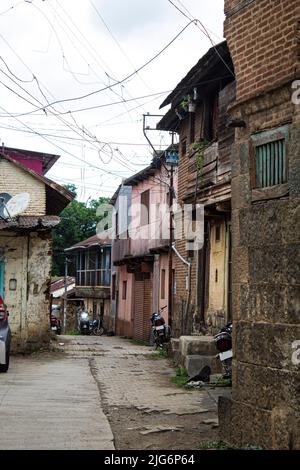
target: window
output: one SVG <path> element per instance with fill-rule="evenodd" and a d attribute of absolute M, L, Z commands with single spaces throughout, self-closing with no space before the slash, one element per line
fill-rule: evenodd
<path fill-rule="evenodd" d="M 150 214 L 149 215 L 150 205 L 150 190 L 147 190 L 142 193 L 141 194 L 141 224 L 142 226 L 147 225 L 149 224 Z"/>
<path fill-rule="evenodd" d="M 165 279 L 166 281 L 165 276 L 165 269 L 162 269 L 161 272 L 161 299 L 165 299 Z"/>
<path fill-rule="evenodd" d="M 123 300 L 126 300 L 127 296 L 127 281 L 123 281 L 122 297 Z"/>
<path fill-rule="evenodd" d="M 286 155 L 285 139 L 281 139 L 276 141 L 256 146 L 255 151 L 255 188 L 263 188 L 285 183 L 287 182 Z"/>
<path fill-rule="evenodd" d="M 219 224 L 215 226 L 215 241 L 218 242 L 220 241 L 221 237 L 221 227 Z"/>
<path fill-rule="evenodd" d="M 287 147 L 288 149 L 289 126 L 287 125 L 279 128 L 257 133 L 251 136 L 251 174 L 252 200 L 256 200 L 282 196 L 288 193 L 288 155 Z"/>

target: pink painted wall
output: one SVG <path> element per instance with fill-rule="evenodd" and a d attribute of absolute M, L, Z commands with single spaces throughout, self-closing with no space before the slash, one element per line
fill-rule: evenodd
<path fill-rule="evenodd" d="M 169 220 L 167 198 L 168 186 L 154 177 L 158 178 L 167 181 L 169 180 L 158 170 L 154 176 L 147 179 L 132 187 L 132 204 L 131 208 L 132 220 L 130 234 L 132 239 L 131 244 L 131 252 L 133 256 L 145 253 L 152 248 L 168 244 L 169 232 Z M 149 225 L 141 226 L 141 193 L 150 189 L 150 221 Z"/>
<path fill-rule="evenodd" d="M 23 165 L 23 166 L 32 170 L 41 175 L 42 175 L 42 160 L 32 159 L 26 158 L 22 158 L 19 156 L 12 154 L 10 154 L 11 157 L 19 163 Z"/>

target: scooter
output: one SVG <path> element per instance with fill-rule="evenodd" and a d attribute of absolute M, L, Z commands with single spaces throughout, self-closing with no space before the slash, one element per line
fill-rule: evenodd
<path fill-rule="evenodd" d="M 55 332 L 56 334 L 60 335 L 61 333 L 61 323 L 59 319 L 57 318 L 55 314 L 51 313 L 50 324 L 51 330 Z"/>
<path fill-rule="evenodd" d="M 214 336 L 214 340 L 216 347 L 219 352 L 218 356 L 222 364 L 224 372 L 223 378 L 231 379 L 232 373 L 232 359 L 233 355 L 232 348 L 232 330 L 233 326 L 232 323 L 228 323 L 225 327 L 222 328 L 218 334 Z"/>
<path fill-rule="evenodd" d="M 165 324 L 165 321 L 161 314 L 161 312 L 168 306 L 165 306 L 161 308 L 159 312 L 154 312 L 151 317 L 151 324 L 152 332 L 155 344 L 156 345 L 156 349 L 159 348 L 163 349 L 166 344 L 170 341 L 171 335 L 171 331 L 169 326 Z"/>

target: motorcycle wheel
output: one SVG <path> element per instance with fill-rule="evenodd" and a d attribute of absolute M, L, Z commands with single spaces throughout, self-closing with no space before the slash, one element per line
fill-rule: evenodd
<path fill-rule="evenodd" d="M 104 333 L 104 329 L 105 328 L 101 327 L 100 328 L 95 330 L 94 333 L 95 335 L 100 336 Z"/>

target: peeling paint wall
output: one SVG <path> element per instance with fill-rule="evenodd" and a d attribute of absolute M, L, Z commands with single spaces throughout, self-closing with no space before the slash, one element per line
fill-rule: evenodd
<path fill-rule="evenodd" d="M 32 350 L 48 343 L 49 339 L 49 313 L 50 309 L 49 298 L 49 293 L 51 269 L 51 234 L 33 232 L 27 235 L 20 235 L 3 231 L 0 235 L 0 249 L 4 254 L 5 271 L 4 276 L 4 298 L 10 314 L 9 320 L 12 332 L 12 351 Z"/>

